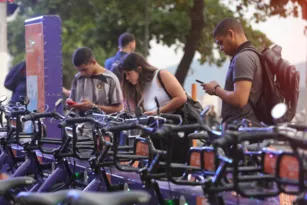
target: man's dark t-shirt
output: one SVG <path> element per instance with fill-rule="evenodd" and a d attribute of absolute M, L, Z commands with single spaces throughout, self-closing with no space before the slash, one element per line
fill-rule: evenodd
<path fill-rule="evenodd" d="M 258 122 L 258 121 L 252 108 L 251 103 L 254 105 L 258 102 L 262 91 L 262 69 L 261 62 L 258 55 L 252 51 L 244 51 L 239 53 L 243 49 L 249 47 L 253 47 L 249 41 L 242 44 L 239 48 L 237 52 L 240 54 L 235 55 L 230 64 L 227 75 L 224 89 L 228 91 L 234 91 L 234 83 L 238 81 L 251 81 L 252 85 L 248 103 L 242 108 L 234 106 L 224 101 L 223 100 L 222 107 L 222 114 L 223 122 L 229 123 L 235 120 L 239 120 L 245 118 L 253 121 Z"/>
<path fill-rule="evenodd" d="M 105 68 L 113 72 L 118 78 L 121 83 L 122 77 L 122 76 L 118 69 L 118 66 L 120 62 L 127 53 L 126 52 L 118 51 L 115 56 L 108 58 L 105 62 Z"/>

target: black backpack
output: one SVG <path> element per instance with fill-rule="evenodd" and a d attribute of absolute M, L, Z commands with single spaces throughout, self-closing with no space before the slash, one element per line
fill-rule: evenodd
<path fill-rule="evenodd" d="M 276 121 L 280 123 L 287 122 L 291 122 L 295 115 L 297 107 L 299 94 L 299 88 L 300 74 L 293 65 L 292 66 L 289 62 L 282 58 L 281 54 L 282 48 L 278 45 L 274 45 L 273 47 L 267 48 L 260 53 L 254 48 L 244 48 L 241 52 L 249 50 L 257 53 L 261 61 L 262 66 L 263 70 L 262 74 L 263 76 L 263 90 L 258 102 L 256 104 L 250 103 L 253 109 L 258 120 L 268 125 L 273 125 L 274 122 L 271 116 L 271 111 L 273 107 L 277 104 L 282 102 L 287 104 L 288 109 L 285 115 L 280 119 Z"/>
<path fill-rule="evenodd" d="M 113 62 L 110 69 L 118 78 L 120 83 L 122 82 L 122 74 L 120 70 L 119 71 L 119 67 L 122 61 L 126 55 L 122 55 L 120 58 Z"/>
<path fill-rule="evenodd" d="M 190 124 L 197 123 L 200 118 L 200 113 L 201 113 L 203 109 L 201 105 L 198 101 L 194 101 L 193 98 L 186 93 L 187 97 L 187 100 L 183 106 L 177 109 L 176 113 L 179 114 L 181 114 L 183 119 L 184 124 Z M 160 76 L 160 70 L 159 70 L 157 76 L 160 83 L 162 87 L 166 93 L 169 97 L 171 99 L 172 97 L 168 92 L 166 89 L 164 84 Z"/>
<path fill-rule="evenodd" d="M 118 78 L 120 83 L 122 81 L 122 77 L 118 67 L 119 67 L 119 65 L 121 61 L 122 60 L 117 60 L 113 63 L 112 63 L 110 71 L 111 70 Z"/>

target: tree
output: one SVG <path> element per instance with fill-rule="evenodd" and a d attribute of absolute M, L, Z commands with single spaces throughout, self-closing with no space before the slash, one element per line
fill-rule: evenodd
<path fill-rule="evenodd" d="M 184 49 L 184 54 L 180 62 L 177 70 L 175 74 L 175 76 L 181 84 L 184 84 L 185 77 L 187 76 L 189 69 L 186 69 L 190 67 L 190 66 L 194 57 L 197 46 L 197 44 L 201 37 L 204 26 L 204 0 L 194 0 L 192 8 L 190 9 L 190 13 L 189 13 L 191 25 L 189 31 L 189 32 L 186 38 L 186 43 Z"/>
<path fill-rule="evenodd" d="M 302 17 L 302 19 L 307 20 L 307 1 L 305 0 L 250 0 L 245 0 L 233 1 L 227 0 L 232 3 L 236 3 L 236 8 L 239 13 L 240 11 L 240 15 L 242 16 L 247 8 L 252 6 L 256 8 L 257 11 L 254 14 L 254 18 L 258 21 L 262 21 L 267 19 L 268 17 L 277 15 L 283 17 L 293 16 L 296 17 Z"/>
<path fill-rule="evenodd" d="M 16 0 L 21 6 L 22 10 L 18 18 L 13 22 L 9 23 L 8 27 L 9 45 L 9 51 L 15 58 L 14 60 L 20 59 L 24 54 L 24 27 L 23 23 L 26 18 L 42 15 L 54 14 L 60 16 L 62 20 L 62 44 L 64 85 L 69 87 L 72 79 L 76 71 L 71 64 L 71 57 L 74 50 L 78 47 L 83 46 L 87 46 L 92 48 L 98 61 L 103 64 L 104 60 L 108 57 L 113 55 L 117 50 L 117 39 L 120 34 L 126 31 L 134 33 L 137 39 L 137 51 L 146 54 L 146 47 L 150 48 L 149 42 L 154 39 L 158 42 L 168 46 L 175 45 L 179 48 L 183 45 L 185 53 L 178 67 L 176 76 L 183 85 L 190 66 L 196 51 L 201 54 L 200 63 L 208 62 L 220 65 L 227 58 L 221 54 L 221 58 L 216 58 L 214 54 L 215 46 L 212 35 L 212 31 L 217 23 L 223 18 L 234 16 L 234 11 L 230 10 L 227 6 L 219 1 L 213 0 L 150 0 L 150 8 L 148 9 L 150 18 L 148 42 L 145 42 L 144 34 L 146 22 L 145 14 L 146 6 L 143 0 L 127 0 L 123 1 L 119 0 L 90 0 L 86 1 L 82 0 L 39 0 L 35 1 L 21 0 Z M 270 43 L 263 33 L 253 30 L 247 21 L 240 17 L 243 23 L 249 38 L 257 48 L 262 48 Z"/>

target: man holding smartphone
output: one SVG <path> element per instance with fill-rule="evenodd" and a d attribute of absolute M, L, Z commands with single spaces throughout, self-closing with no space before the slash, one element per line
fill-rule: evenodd
<path fill-rule="evenodd" d="M 262 91 L 262 67 L 261 62 L 257 54 L 253 51 L 248 50 L 242 51 L 244 49 L 256 49 L 252 46 L 251 42 L 247 40 L 242 25 L 236 19 L 228 18 L 220 22 L 216 27 L 214 31 L 214 39 L 224 53 L 232 57 L 226 78 L 225 86 L 223 90 L 216 81 L 202 84 L 203 88 L 207 94 L 219 96 L 222 100 L 222 122 L 227 124 L 232 122 L 235 120 L 248 119 L 258 123 L 258 121 L 252 107 L 258 102 Z"/>
<path fill-rule="evenodd" d="M 71 107 L 75 109 L 81 114 L 85 111 L 96 107 L 108 114 L 121 111 L 123 107 L 122 103 L 123 99 L 122 93 L 118 78 L 110 71 L 101 66 L 96 60 L 90 48 L 84 47 L 76 50 L 73 55 L 72 61 L 74 65 L 79 71 L 75 76 L 73 81 L 69 99 L 68 98 L 67 103 Z"/>
<path fill-rule="evenodd" d="M 83 116 L 85 111 L 92 109 L 95 107 L 99 109 L 108 114 L 121 111 L 123 108 L 123 103 L 122 105 L 123 98 L 121 89 L 118 78 L 116 76 L 113 72 L 106 69 L 99 64 L 96 60 L 93 54 L 91 49 L 86 47 L 82 47 L 77 49 L 74 53 L 72 59 L 73 64 L 79 72 L 76 74 L 71 87 L 70 96 L 66 102 L 70 107 L 76 110 L 79 115 Z M 82 132 L 78 133 L 79 136 L 86 137 L 92 139 L 92 125 L 88 123 L 84 123 L 81 127 L 82 127 Z"/>

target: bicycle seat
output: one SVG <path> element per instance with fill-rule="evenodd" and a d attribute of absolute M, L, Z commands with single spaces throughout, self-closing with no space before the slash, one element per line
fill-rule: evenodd
<path fill-rule="evenodd" d="M 264 140 L 263 142 L 250 144 L 244 145 L 245 148 L 249 151 L 259 151 L 266 147 L 268 147 L 271 143 L 271 141 L 269 140 Z"/>
<path fill-rule="evenodd" d="M 59 203 L 65 200 L 67 193 L 71 190 L 64 190 L 60 191 L 47 193 L 35 193 L 25 192 L 21 192 L 17 195 L 16 200 L 15 200 L 17 204 L 24 205 L 22 204 L 27 205 L 29 204 L 34 205 L 54 205 Z"/>
<path fill-rule="evenodd" d="M 213 130 L 209 131 L 211 132 L 207 132 L 208 136 L 208 140 L 211 142 L 215 141 L 215 140 L 220 138 L 224 136 L 223 135 L 222 132 Z"/>
<path fill-rule="evenodd" d="M 0 195 L 2 195 L 4 194 L 11 189 L 14 188 L 21 186 L 24 186 L 34 184 L 36 182 L 35 179 L 34 179 L 30 177 L 17 177 L 8 179 L 2 180 L 0 180 Z"/>
<path fill-rule="evenodd" d="M 189 138 L 194 139 L 199 139 L 202 140 L 200 139 L 207 140 L 208 138 L 208 133 L 206 132 L 202 132 L 198 133 L 192 133 L 188 135 Z"/>
<path fill-rule="evenodd" d="M 109 193 L 86 192 L 84 192 L 77 190 L 71 190 L 67 195 L 67 199 L 69 203 L 73 203 L 75 205 L 117 205 L 129 203 L 148 203 L 151 197 L 147 192 L 141 191 L 124 191 Z"/>

